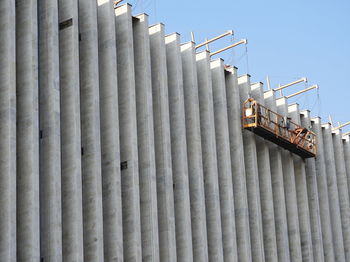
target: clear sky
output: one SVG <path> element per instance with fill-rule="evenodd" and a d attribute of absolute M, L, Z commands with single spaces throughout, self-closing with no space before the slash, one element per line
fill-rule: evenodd
<path fill-rule="evenodd" d="M 220 55 L 227 63 L 239 67 L 239 74 L 249 73 L 252 77 L 252 82 L 264 82 L 267 89 L 266 76 L 269 75 L 272 87 L 291 82 L 301 77 L 307 77 L 309 81 L 308 85 L 319 84 L 320 88 L 318 92 L 314 90 L 289 100 L 300 104 L 301 109 L 311 109 L 312 116 L 320 115 L 324 122 L 328 121 L 328 115 L 332 116 L 334 125 L 338 122 L 344 123 L 350 121 L 350 0 L 293 0 L 287 1 L 279 0 L 215 0 L 211 1 L 205 0 L 128 0 L 133 5 L 134 14 L 145 12 L 150 15 L 149 20 L 151 24 L 161 22 L 165 24 L 166 33 L 180 32 L 183 43 L 191 39 L 190 31 L 194 32 L 197 44 L 201 42 L 206 38 L 211 38 L 232 29 L 235 33 L 234 37 L 228 37 L 211 45 L 209 50 L 214 51 L 240 39 L 247 38 L 248 42 L 247 48 L 243 45 Z M 296 92 L 306 87 L 303 83 L 285 90 L 286 95 Z M 350 126 L 342 130 L 350 132 Z"/>

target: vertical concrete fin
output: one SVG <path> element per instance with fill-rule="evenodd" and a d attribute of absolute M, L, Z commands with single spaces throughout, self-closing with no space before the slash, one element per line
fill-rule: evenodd
<path fill-rule="evenodd" d="M 238 261 L 252 261 L 251 254 L 250 229 L 249 224 L 249 217 L 247 193 L 246 177 L 244 161 L 244 151 L 242 133 L 241 108 L 237 75 L 237 68 L 231 68 L 226 70 L 225 76 L 227 103 L 227 111 L 228 117 L 229 135 L 232 171 L 233 189 L 234 197 L 235 217 L 237 245 Z"/>
<path fill-rule="evenodd" d="M 53 261 L 62 261 L 62 230 L 61 197 L 61 149 L 60 141 L 61 137 L 60 130 L 60 115 L 59 58 L 58 13 L 58 1 L 52 0 L 47 1 L 38 1 L 39 22 L 39 108 L 40 148 L 39 150 L 40 156 L 40 250 L 42 259 L 49 259 Z"/>
<path fill-rule="evenodd" d="M 301 240 L 302 256 L 303 261 L 314 261 L 313 256 L 312 241 L 310 221 L 310 215 L 308 201 L 308 197 L 306 176 L 305 161 L 300 157 L 294 154 L 293 154 L 295 181 L 297 196 L 297 201 L 299 221 L 300 236 Z M 288 114 L 291 118 L 293 122 L 297 124 L 301 124 L 300 115 L 299 104 L 292 104 L 288 106 Z"/>
<path fill-rule="evenodd" d="M 261 203 L 262 220 L 263 226 L 264 247 L 265 259 L 268 261 L 277 261 L 278 257 L 277 254 L 277 250 L 276 233 L 275 226 L 274 207 L 272 187 L 271 176 L 271 167 L 269 153 L 269 149 L 268 145 L 272 143 L 261 138 L 263 137 L 255 136 L 256 143 L 257 157 L 259 176 L 260 197 Z M 251 96 L 259 103 L 264 106 L 263 84 L 260 82 L 257 83 L 253 84 L 252 83 L 250 88 L 251 92 Z"/>
<path fill-rule="evenodd" d="M 310 219 L 310 223 L 312 238 L 312 244 L 314 260 L 322 262 L 325 261 L 324 256 L 323 241 L 322 234 L 321 221 L 320 210 L 319 197 L 317 185 L 315 158 L 310 158 L 305 160 L 306 182 L 307 188 L 308 200 Z M 303 111 L 300 116 L 301 118 L 301 125 L 311 130 L 311 124 L 309 111 Z"/>
<path fill-rule="evenodd" d="M 350 135 L 348 135 L 344 138 L 343 139 L 344 155 L 346 167 L 347 176 L 348 186 L 349 190 L 350 188 L 350 141 Z M 349 192 L 349 198 L 350 196 L 350 190 Z"/>
<path fill-rule="evenodd" d="M 80 92 L 79 69 L 79 35 L 78 12 L 78 0 L 59 0 L 58 4 L 59 6 L 59 24 L 61 25 L 59 29 L 60 91 L 60 109 L 61 131 L 61 172 L 62 212 L 62 255 L 63 261 L 83 261 L 83 235 L 82 192 L 81 159 L 81 135 L 80 112 Z M 71 26 L 62 28 L 62 25 L 68 21 L 71 21 Z"/>
<path fill-rule="evenodd" d="M 347 181 L 347 178 L 345 162 L 343 145 L 342 140 L 342 134 L 341 130 L 336 130 L 332 135 L 334 154 L 337 181 L 339 197 L 339 202 L 340 210 L 342 225 L 343 239 L 345 256 L 346 260 L 350 260 L 350 212 L 349 193 Z"/>
<path fill-rule="evenodd" d="M 236 234 L 235 215 L 232 178 L 231 160 L 229 140 L 229 135 L 228 118 L 225 82 L 224 65 L 223 60 L 219 59 L 213 61 L 210 63 L 211 69 L 214 116 L 215 127 L 216 147 L 218 170 L 220 197 L 220 206 L 223 248 L 224 261 L 238 261 L 237 251 Z"/>
<path fill-rule="evenodd" d="M 142 253 L 143 259 L 149 259 L 156 262 L 159 261 L 159 244 L 158 223 L 157 200 L 157 186 L 155 160 L 154 136 L 153 113 L 152 90 L 150 52 L 150 47 L 148 19 L 148 15 L 142 14 L 133 19 L 133 38 L 135 66 L 136 100 L 137 115 L 138 149 L 139 164 L 141 219 Z"/>
<path fill-rule="evenodd" d="M 82 179 L 83 207 L 84 261 L 101 261 L 104 259 L 103 242 L 103 220 L 102 197 L 101 164 L 100 124 L 99 89 L 98 47 L 97 5 L 96 1 L 92 0 L 85 1 L 79 0 L 79 28 L 81 36 L 79 49 L 80 55 L 80 95 L 81 101 L 80 105 L 81 111 L 81 131 L 82 153 Z"/>
<path fill-rule="evenodd" d="M 29 260 L 40 261 L 40 231 L 39 198 L 39 131 L 38 76 L 38 44 L 37 1 L 24 1 L 16 0 L 16 77 L 17 109 L 16 113 L 17 119 L 16 139 L 17 161 L 17 261 L 27 261 Z"/>
<path fill-rule="evenodd" d="M 315 118 L 311 119 L 312 131 L 316 133 L 317 138 L 316 142 L 317 150 L 317 156 L 315 160 L 316 170 L 317 187 L 319 195 L 320 212 L 321 222 L 322 237 L 323 241 L 324 259 L 326 261 L 335 261 L 335 249 L 333 245 L 332 229 L 329 198 L 327 182 L 327 176 L 326 171 L 324 149 L 323 142 L 322 129 L 320 124 L 321 122 L 320 118 Z"/>
<path fill-rule="evenodd" d="M 180 48 L 180 35 L 175 33 L 165 37 L 166 49 L 166 62 L 168 78 L 168 87 L 170 123 L 172 162 L 174 189 L 176 238 L 177 257 L 179 261 L 193 261 L 191 222 L 190 195 L 189 190 L 188 164 L 187 153 L 185 113 L 182 66 Z"/>
<path fill-rule="evenodd" d="M 133 40 L 132 25 L 131 6 L 126 4 L 116 8 L 115 13 L 116 39 L 123 39 L 123 41 L 117 41 L 118 89 L 119 121 L 120 150 L 121 168 L 122 205 L 123 213 L 123 227 L 124 261 L 142 261 L 141 233 L 140 210 L 139 177 L 138 154 L 137 121 L 136 116 L 135 72 L 134 69 L 134 59 Z"/>
<path fill-rule="evenodd" d="M 175 230 L 174 197 L 173 190 L 174 184 L 172 170 L 171 145 L 170 122 L 169 109 L 168 84 L 166 58 L 166 51 L 164 35 L 164 24 L 157 24 L 149 28 L 150 41 L 151 59 L 152 88 L 153 100 L 153 109 L 154 127 L 155 143 L 156 165 L 158 205 L 158 215 L 160 254 L 160 261 L 176 261 L 176 241 Z"/>
<path fill-rule="evenodd" d="M 327 177 L 328 192 L 329 196 L 328 196 L 331 218 L 332 232 L 334 249 L 335 261 L 346 261 L 345 257 L 342 228 L 340 207 L 339 198 L 339 194 L 337 182 L 336 168 L 334 154 L 333 144 L 330 124 L 326 124 L 322 126 L 322 134 L 324 153 L 324 160 Z"/>
<path fill-rule="evenodd" d="M 285 195 L 287 215 L 288 227 L 288 232 L 290 251 L 290 257 L 291 261 L 302 261 L 302 255 L 300 233 L 299 221 L 297 201 L 297 195 L 295 181 L 295 177 L 293 157 L 292 153 L 286 150 L 282 149 L 281 152 L 282 156 L 282 160 L 283 174 Z M 288 116 L 288 107 L 287 100 L 284 96 L 276 100 L 277 109 L 277 113 L 283 116 Z"/>
<path fill-rule="evenodd" d="M 0 223 L 0 257 L 5 261 L 13 262 L 17 261 L 16 252 L 16 25 L 16 18 L 15 1 L 6 0 L 0 2 L 0 30 L 1 34 L 0 41 L 1 50 L 0 57 L 0 88 L 1 92 L 0 99 L 0 118 L 1 122 L 0 129 L 0 147 L 2 151 L 0 155 L 0 183 L 1 187 L 0 194 L 0 206 L 1 210 Z"/>
<path fill-rule="evenodd" d="M 192 42 L 181 45 L 181 51 L 183 74 L 183 81 L 185 113 L 185 120 L 187 144 L 188 167 L 188 171 L 190 191 L 191 213 L 192 236 L 193 254 L 194 261 L 199 261 L 208 262 L 208 247 L 207 234 L 205 201 L 204 178 L 203 173 L 202 152 L 201 139 L 200 120 L 199 105 L 198 88 L 196 64 L 195 51 L 194 43 Z"/>
<path fill-rule="evenodd" d="M 281 148 L 273 143 L 268 143 L 270 160 L 271 175 L 271 179 L 273 195 L 273 201 L 275 222 L 276 238 L 277 245 L 278 261 L 290 261 L 288 230 L 285 193 L 284 187 L 283 170 Z M 275 112 L 277 111 L 276 102 L 275 92 L 271 90 L 264 93 L 264 103 L 266 107 Z"/>
<path fill-rule="evenodd" d="M 113 5 L 113 1 L 109 0 L 98 0 L 97 19 L 98 17 L 99 71 L 100 109 L 101 158 L 103 210 L 104 256 L 105 261 L 123 261 L 123 240 L 122 217 L 121 180 L 120 160 L 119 129 L 118 102 L 117 58 L 116 49 L 115 20 Z"/>
<path fill-rule="evenodd" d="M 252 261 L 265 261 L 263 235 L 262 219 L 261 206 L 259 182 L 259 173 L 257 161 L 257 153 L 255 135 L 251 132 L 247 130 L 243 130 L 244 157 L 246 173 L 248 198 L 250 229 L 251 239 Z M 244 75 L 240 77 L 239 76 L 238 80 L 240 99 L 240 105 L 251 95 L 250 80 L 250 75 Z"/>
<path fill-rule="evenodd" d="M 210 60 L 208 51 L 204 51 L 196 55 L 197 67 L 197 73 L 199 96 L 200 118 L 201 134 L 203 161 L 203 166 L 205 186 L 206 213 L 207 221 L 208 249 L 209 257 L 209 261 L 223 261 L 222 229 L 221 228 L 220 198 L 218 175 L 218 171 L 216 149 L 215 127 L 214 110 L 213 99 L 212 82 L 210 68 Z"/>

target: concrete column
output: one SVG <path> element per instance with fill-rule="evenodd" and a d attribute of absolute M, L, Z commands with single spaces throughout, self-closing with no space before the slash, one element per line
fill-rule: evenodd
<path fill-rule="evenodd" d="M 104 261 L 123 261 L 123 239 L 122 216 L 121 182 L 120 159 L 119 125 L 118 106 L 117 63 L 115 25 L 115 18 L 112 0 L 97 0 L 98 9 L 97 13 L 98 21 L 99 65 L 100 109 L 101 156 L 102 182 L 103 216 Z"/>
<path fill-rule="evenodd" d="M 319 197 L 317 185 L 317 178 L 316 169 L 315 158 L 309 158 L 305 160 L 306 182 L 307 188 L 308 200 L 310 219 L 310 223 L 312 238 L 312 243 L 314 260 L 322 262 L 325 261 L 324 256 L 323 240 L 322 236 L 321 217 L 320 212 Z M 301 125 L 309 129 L 310 130 L 312 128 L 310 118 L 310 111 L 306 110 L 306 111 L 301 112 Z"/>
<path fill-rule="evenodd" d="M 193 261 L 204 262 L 208 261 L 208 250 L 207 233 L 206 220 L 205 197 L 202 154 L 200 121 L 198 87 L 196 65 L 195 50 L 193 41 L 181 46 L 181 51 L 183 74 L 184 101 L 185 111 L 185 120 L 187 144 L 188 170 L 190 191 L 191 213 L 192 239 L 193 251 Z"/>
<path fill-rule="evenodd" d="M 237 67 L 226 68 L 225 74 L 227 105 L 228 122 L 230 147 L 233 188 L 235 213 L 235 217 L 237 245 L 238 261 L 251 261 L 251 248 L 250 237 L 249 218 L 247 194 L 246 177 L 244 161 L 242 130 L 242 120 L 241 122 L 242 115 L 237 76 Z"/>
<path fill-rule="evenodd" d="M 180 35 L 176 33 L 165 36 L 168 79 L 168 87 L 170 118 L 171 150 L 172 152 L 172 164 L 174 187 L 175 215 L 176 237 L 176 244 L 178 261 L 193 261 L 192 241 L 191 222 L 190 197 L 189 188 L 188 165 L 187 152 L 186 131 L 184 97 L 181 54 L 180 47 Z"/>
<path fill-rule="evenodd" d="M 343 240 L 345 257 L 348 262 L 350 259 L 350 212 L 349 193 L 347 181 L 346 167 L 345 162 L 343 145 L 342 140 L 342 134 L 341 130 L 337 130 L 332 133 L 333 146 L 336 172 L 338 190 L 340 211 L 342 224 Z"/>
<path fill-rule="evenodd" d="M 40 261 L 40 229 L 39 206 L 39 114 L 38 110 L 39 106 L 38 101 L 38 46 L 37 1 L 16 0 L 16 77 L 17 109 L 16 113 L 17 119 L 16 139 L 17 161 L 17 261 L 21 262 L 30 260 L 35 261 Z"/>
<path fill-rule="evenodd" d="M 62 211 L 62 261 L 83 261 L 83 236 L 82 193 L 81 158 L 81 136 L 80 113 L 80 93 L 79 70 L 79 36 L 78 13 L 78 0 L 59 0 L 59 24 L 61 25 L 59 32 L 60 98 L 61 144 L 61 171 Z M 71 26 L 62 27 L 68 21 L 72 22 Z"/>
<path fill-rule="evenodd" d="M 212 82 L 210 70 L 210 59 L 208 51 L 198 53 L 196 56 L 197 66 L 197 74 L 199 98 L 200 118 L 203 164 L 205 191 L 206 211 L 209 261 L 223 261 L 222 229 L 221 228 L 220 199 L 220 195 L 218 177 L 218 172 L 216 148 L 215 130 L 214 109 L 213 101 Z"/>
<path fill-rule="evenodd" d="M 215 131 L 216 137 L 216 146 L 218 169 L 220 195 L 222 238 L 223 243 L 224 261 L 238 261 L 235 221 L 235 215 L 233 193 L 232 175 L 230 149 L 229 138 L 227 103 L 224 68 L 224 62 L 220 58 L 211 62 L 212 87 L 214 108 Z"/>
<path fill-rule="evenodd" d="M 264 249 L 264 245 L 261 206 L 260 192 L 259 181 L 259 174 L 257 158 L 257 153 L 255 137 L 254 133 L 247 130 L 243 130 L 244 156 L 246 175 L 248 198 L 249 214 L 250 228 L 251 240 L 252 260 L 257 262 L 258 261 L 265 261 Z M 247 100 L 250 94 L 250 75 L 243 75 L 238 78 L 239 91 L 240 97 L 240 104 Z"/>
<path fill-rule="evenodd" d="M 288 230 L 290 253 L 290 257 L 291 261 L 302 261 L 302 256 L 300 234 L 299 222 L 297 201 L 297 197 L 295 181 L 295 174 L 294 169 L 293 156 L 291 152 L 286 150 L 282 149 L 282 164 L 283 170 L 285 195 L 287 215 L 288 225 Z M 276 100 L 277 110 L 278 113 L 283 116 L 287 116 L 288 112 L 287 103 L 287 98 L 283 97 Z"/>
<path fill-rule="evenodd" d="M 336 168 L 334 156 L 333 144 L 331 130 L 331 125 L 328 123 L 322 126 L 322 133 L 324 148 L 325 163 L 326 169 L 328 189 L 329 197 L 328 195 L 331 218 L 332 229 L 333 241 L 334 249 L 335 261 L 345 261 L 345 253 L 344 248 L 342 228 L 341 217 L 341 211 L 339 203 L 339 197 L 337 181 Z"/>
<path fill-rule="evenodd" d="M 60 138 L 60 108 L 59 67 L 58 14 L 58 1 L 53 0 L 51 1 L 38 1 L 39 22 L 39 102 L 40 156 L 40 226 L 40 247 L 41 259 L 53 261 L 62 261 L 62 226 L 61 203 L 61 161 Z"/>
<path fill-rule="evenodd" d="M 166 58 L 166 52 L 164 34 L 164 24 L 157 24 L 149 28 L 150 41 L 151 59 L 152 86 L 154 118 L 155 151 L 156 157 L 157 192 L 158 198 L 158 217 L 160 252 L 160 261 L 177 261 L 176 248 L 175 220 L 174 207 L 174 196 L 173 191 L 174 185 L 172 173 L 171 142 L 169 109 L 168 84 Z"/>
<path fill-rule="evenodd" d="M 99 83 L 98 50 L 97 1 L 91 0 L 87 1 L 83 0 L 79 0 L 79 20 L 80 44 L 79 48 L 80 58 L 80 95 L 81 101 L 80 105 L 81 113 L 81 130 L 82 172 L 83 213 L 84 255 L 84 261 L 104 261 L 103 238 L 103 218 L 102 195 L 101 166 L 100 122 Z"/>
<path fill-rule="evenodd" d="M 0 155 L 0 207 L 1 211 L 0 222 L 0 257 L 5 261 L 13 262 L 17 261 L 16 254 L 16 26 L 16 18 L 15 1 L 8 0 L 0 2 L 0 44 L 1 48 L 0 59 L 0 88 L 1 92 L 0 101 L 0 118 L 1 122 L 0 129 L 0 147 L 2 151 Z"/>
<path fill-rule="evenodd" d="M 328 193 L 327 178 L 325 162 L 324 147 L 321 125 L 321 118 L 314 118 L 311 122 L 312 126 L 312 130 L 316 135 L 316 139 L 317 157 L 315 158 L 318 195 L 320 207 L 321 224 L 323 244 L 324 256 L 325 261 L 334 261 L 335 258 L 332 233 L 332 227 L 330 209 L 330 203 L 328 200 Z"/>
<path fill-rule="evenodd" d="M 151 72 L 150 51 L 150 47 L 148 23 L 148 15 L 142 14 L 133 19 L 133 43 L 134 47 L 136 96 L 137 120 L 138 151 L 139 167 L 140 189 L 141 226 L 142 248 L 142 259 L 145 261 L 159 261 L 159 247 L 158 224 L 157 201 L 157 189 L 154 141 L 153 110 Z"/>
<path fill-rule="evenodd" d="M 305 160 L 298 156 L 293 154 L 295 181 L 297 197 L 297 201 L 299 220 L 299 225 L 301 242 L 302 254 L 303 261 L 314 261 L 313 256 L 312 241 L 310 221 L 310 216 L 308 200 L 307 184 L 306 177 Z M 288 114 L 294 123 L 301 125 L 300 116 L 299 104 L 292 104 L 288 106 Z"/>
<path fill-rule="evenodd" d="M 263 229 L 264 245 L 265 259 L 268 261 L 278 261 L 277 248 L 276 236 L 275 223 L 274 212 L 273 197 L 271 176 L 271 172 L 268 143 L 270 143 L 263 138 L 258 136 L 255 136 L 257 152 L 257 159 L 259 174 L 259 179 L 260 195 L 261 205 L 262 219 Z M 259 103 L 264 106 L 263 84 L 259 82 L 251 85 L 251 96 Z"/>
<path fill-rule="evenodd" d="M 350 135 L 346 135 L 348 136 L 343 137 L 343 141 L 344 155 L 346 167 L 347 176 L 348 188 L 350 188 Z M 350 191 L 349 193 L 349 198 L 350 196 Z"/>
<path fill-rule="evenodd" d="M 275 222 L 276 238 L 277 245 L 278 261 L 282 261 L 289 262 L 290 260 L 288 229 L 285 194 L 283 173 L 282 156 L 281 152 L 283 149 L 273 143 L 269 143 L 270 166 L 271 170 L 271 179 L 273 195 L 273 201 Z M 275 92 L 271 90 L 264 93 L 264 102 L 267 108 L 268 108 L 274 112 L 277 112 Z"/>
<path fill-rule="evenodd" d="M 136 103 L 135 82 L 134 59 L 133 40 L 132 25 L 131 6 L 126 3 L 115 10 L 116 39 L 123 39 L 117 41 L 118 92 L 120 145 L 122 199 L 124 260 L 125 261 L 142 261 L 141 240 L 140 201 L 139 184 L 138 148 Z"/>

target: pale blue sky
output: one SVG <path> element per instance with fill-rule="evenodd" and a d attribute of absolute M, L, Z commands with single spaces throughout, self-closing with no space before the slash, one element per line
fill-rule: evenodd
<path fill-rule="evenodd" d="M 228 37 L 210 46 L 211 51 L 224 47 L 237 40 L 247 38 L 249 43 L 247 47 L 248 65 L 245 46 L 238 47 L 233 51 L 228 51 L 220 55 L 225 61 L 238 67 L 240 74 L 250 73 L 253 82 L 261 81 L 266 83 L 266 75 L 269 75 L 273 87 L 277 87 L 278 83 L 284 84 L 305 76 L 309 79 L 309 85 L 320 84 L 319 97 L 316 91 L 311 91 L 304 95 L 297 97 L 297 102 L 301 105 L 301 109 L 312 109 L 312 116 L 321 115 L 324 122 L 328 120 L 328 114 L 332 116 L 334 122 L 340 121 L 342 123 L 350 121 L 350 78 L 350 0 L 338 0 L 280 1 L 274 0 L 258 1 L 230 0 L 204 1 L 194 0 L 190 1 L 180 0 L 175 1 L 165 0 L 132 0 L 128 2 L 134 5 L 134 14 L 144 12 L 149 14 L 150 24 L 161 22 L 165 24 L 166 33 L 179 32 L 183 42 L 190 41 L 190 31 L 194 32 L 197 43 L 202 42 L 206 37 L 210 38 L 231 29 L 235 31 L 234 39 Z M 286 90 L 285 94 L 293 93 L 304 88 L 304 83 Z M 342 131 L 350 131 L 349 127 Z"/>

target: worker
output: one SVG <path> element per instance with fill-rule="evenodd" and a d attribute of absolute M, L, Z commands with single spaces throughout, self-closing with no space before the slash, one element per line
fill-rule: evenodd
<path fill-rule="evenodd" d="M 284 125 L 287 130 L 291 129 L 290 128 L 290 122 L 291 118 L 286 116 L 285 116 L 283 120 L 284 120 L 284 124 L 286 125 Z"/>

